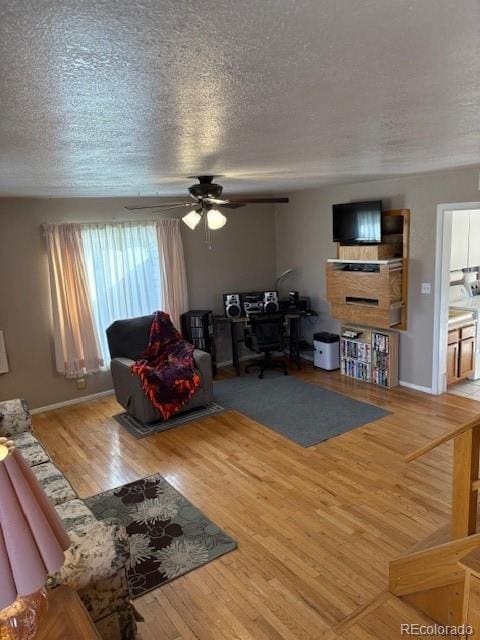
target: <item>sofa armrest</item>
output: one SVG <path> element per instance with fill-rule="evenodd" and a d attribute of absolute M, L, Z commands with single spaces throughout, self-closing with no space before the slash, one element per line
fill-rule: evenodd
<path fill-rule="evenodd" d="M 159 414 L 145 394 L 142 385 L 140 377 L 132 373 L 131 365 L 135 364 L 133 360 L 126 358 L 114 358 L 111 362 L 111 372 L 116 398 L 119 404 L 130 414 L 145 423 L 154 421 L 159 419 Z"/>
<path fill-rule="evenodd" d="M 14 399 L 0 402 L 0 436 L 8 438 L 31 430 L 31 418 L 27 402 L 21 399 Z"/>
<path fill-rule="evenodd" d="M 120 405 L 127 409 L 130 405 L 132 396 L 142 390 L 142 385 L 139 377 L 134 375 L 131 370 L 131 366 L 136 362 L 128 358 L 119 357 L 111 360 L 110 367 L 116 398 Z"/>
<path fill-rule="evenodd" d="M 126 571 L 129 561 L 128 539 L 124 527 L 113 521 L 95 521 L 87 524 L 84 528 L 80 527 L 69 530 L 71 545 L 65 553 L 65 563 L 56 574 L 49 576 L 47 587 L 52 588 L 65 584 L 78 592 L 94 623 L 113 614 L 121 613 L 130 610 L 130 598 L 128 589 Z"/>
<path fill-rule="evenodd" d="M 209 390 L 213 389 L 212 357 L 209 353 L 195 348 L 194 353 L 194 358 L 195 364 L 199 372 L 201 380 L 201 385 L 208 395 Z M 211 396 L 206 399 L 207 402 L 211 400 Z"/>
<path fill-rule="evenodd" d="M 120 570 L 125 570 L 129 560 L 128 539 L 124 527 L 114 521 L 95 521 L 87 523 L 84 527 L 78 527 L 67 530 L 72 544 L 65 553 L 65 562 L 59 571 L 53 575 L 49 576 L 48 587 L 52 588 L 61 584 L 67 584 L 74 589 L 78 590 L 100 580 L 110 579 Z"/>
<path fill-rule="evenodd" d="M 58 572 L 48 577 L 47 587 L 51 589 L 64 583 L 77 591 L 96 626 L 103 640 L 134 640 L 136 633 L 135 613 L 130 601 L 127 579 L 127 571 L 130 561 L 128 538 L 125 528 L 116 520 L 97 520 L 92 512 L 82 500 L 74 499 L 55 507 L 70 537 L 71 544 L 65 555 L 65 563 Z"/>

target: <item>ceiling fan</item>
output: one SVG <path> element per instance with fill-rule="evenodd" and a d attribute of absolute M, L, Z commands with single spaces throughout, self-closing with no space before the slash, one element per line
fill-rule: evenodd
<path fill-rule="evenodd" d="M 194 184 L 188 188 L 189 193 L 196 202 L 172 202 L 149 206 L 125 206 L 127 210 L 160 209 L 165 211 L 182 208 L 187 208 L 191 210 L 181 219 L 193 231 L 203 217 L 209 230 L 216 230 L 221 228 L 226 224 L 227 218 L 218 208 L 219 206 L 231 209 L 235 209 L 249 204 L 278 203 L 288 203 L 289 199 L 285 197 L 261 197 L 231 198 L 225 199 L 221 198 L 223 187 L 213 182 L 215 176 L 211 175 L 196 176 L 199 184 Z"/>

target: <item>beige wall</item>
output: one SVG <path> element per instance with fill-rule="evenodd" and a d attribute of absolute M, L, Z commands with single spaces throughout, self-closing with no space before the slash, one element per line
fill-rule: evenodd
<path fill-rule="evenodd" d="M 201 228 L 193 232 L 183 229 L 191 307 L 213 308 L 217 312 L 221 312 L 221 293 L 231 290 L 266 289 L 273 285 L 275 274 L 291 266 L 296 269 L 295 275 L 284 281 L 283 290 L 299 289 L 302 295 L 311 295 L 314 307 L 320 311 L 319 321 L 312 325 L 307 321 L 304 326 L 307 335 L 318 329 L 336 329 L 338 324 L 329 319 L 325 295 L 324 265 L 326 258 L 335 256 L 335 247 L 331 240 L 331 205 L 336 202 L 381 198 L 386 208 L 411 208 L 412 215 L 409 308 L 409 330 L 401 336 L 400 377 L 404 382 L 431 388 L 433 309 L 433 296 L 420 296 L 420 282 L 434 282 L 436 206 L 440 203 L 480 201 L 477 168 L 373 182 L 342 185 L 293 193 L 290 204 L 279 206 L 275 215 L 271 207 L 253 206 L 230 212 L 227 227 L 213 235 L 214 242 L 211 251 L 204 242 Z M 54 371 L 46 258 L 40 226 L 44 222 L 113 220 L 155 217 L 143 212 L 132 214 L 122 209 L 126 201 L 111 199 L 0 199 L 0 329 L 4 329 L 11 372 L 0 376 L 0 400 L 23 395 L 34 408 L 110 389 L 111 382 L 109 374 L 97 374 L 89 378 L 87 388 L 81 391 Z M 226 332 L 220 339 L 219 360 L 230 358 Z"/>
<path fill-rule="evenodd" d="M 433 289 L 430 296 L 420 294 L 420 282 L 434 282 L 435 257 L 436 209 L 439 203 L 468 202 L 480 201 L 478 169 L 469 168 L 460 170 L 388 180 L 340 185 L 290 194 L 290 204 L 277 208 L 276 223 L 276 251 L 278 272 L 292 265 L 296 270 L 296 275 L 285 281 L 285 288 L 298 288 L 302 294 L 312 296 L 313 304 L 320 312 L 320 317 L 315 327 L 306 326 L 306 330 L 338 330 L 338 323 L 328 318 L 328 306 L 325 300 L 325 259 L 336 257 L 336 249 L 332 241 L 331 204 L 359 200 L 382 199 L 385 209 L 409 208 L 412 212 L 408 332 L 401 334 L 400 380 L 431 389 L 432 375 Z"/>
<path fill-rule="evenodd" d="M 68 221 L 96 221 L 120 219 L 150 219 L 156 216 L 147 212 L 130 213 L 122 209 L 126 201 L 118 199 L 0 199 L 0 328 L 4 331 L 11 373 L 0 375 L 0 399 L 24 396 L 33 408 L 72 399 L 110 389 L 111 381 L 109 374 L 103 373 L 89 376 L 86 390 L 78 391 L 74 382 L 67 381 L 55 372 L 53 355 L 48 274 L 44 244 L 40 227 L 42 223 Z M 191 232 L 185 228 L 183 232 L 191 308 L 213 308 L 216 312 L 221 312 L 221 294 L 226 291 L 271 288 L 275 277 L 274 213 L 272 207 L 259 205 L 242 208 L 228 213 L 228 223 L 223 229 L 213 234 L 213 245 L 211 251 L 203 240 L 202 229 Z M 221 347 L 219 358 L 224 359 L 230 357 L 229 351 Z M 228 345 L 228 335 L 220 343 Z"/>

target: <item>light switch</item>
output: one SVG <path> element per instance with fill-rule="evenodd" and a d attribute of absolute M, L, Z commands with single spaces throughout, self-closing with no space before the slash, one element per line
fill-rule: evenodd
<path fill-rule="evenodd" d="M 421 294 L 424 295 L 430 295 L 431 293 L 431 283 L 429 282 L 425 282 L 421 283 Z"/>

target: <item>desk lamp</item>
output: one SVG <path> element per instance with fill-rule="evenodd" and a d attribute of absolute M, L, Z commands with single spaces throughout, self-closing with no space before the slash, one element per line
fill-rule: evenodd
<path fill-rule="evenodd" d="M 294 272 L 294 269 L 292 268 L 288 268 L 278 276 L 275 282 L 275 290 L 278 290 L 278 286 L 281 280 L 283 280 L 285 277 Z"/>
<path fill-rule="evenodd" d="M 13 443 L 4 438 L 0 438 L 0 640 L 30 640 L 35 637 L 40 617 L 45 610 L 47 604 L 45 586 L 48 574 L 58 571 L 64 562 L 64 552 L 70 545 L 70 541 L 61 521 L 30 468 Z"/>

